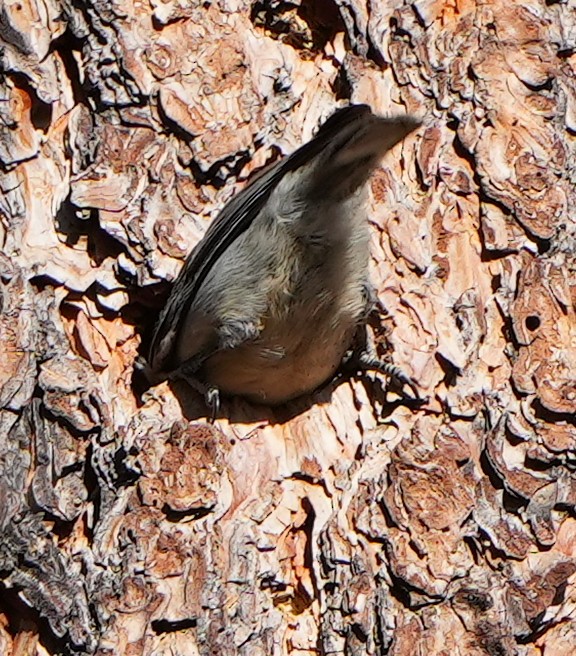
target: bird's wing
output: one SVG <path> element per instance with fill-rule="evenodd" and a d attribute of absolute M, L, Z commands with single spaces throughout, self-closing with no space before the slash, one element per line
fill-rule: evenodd
<path fill-rule="evenodd" d="M 367 105 L 351 105 L 337 110 L 321 127 L 313 139 L 276 164 L 268 171 L 256 179 L 230 200 L 209 227 L 203 238 L 191 252 L 173 287 L 169 298 L 156 323 L 149 351 L 148 361 L 154 371 L 170 370 L 170 359 L 175 341 L 183 321 L 201 285 L 216 262 L 230 245 L 249 228 L 284 175 L 306 164 L 322 151 L 335 135 L 352 122 L 371 112 Z"/>

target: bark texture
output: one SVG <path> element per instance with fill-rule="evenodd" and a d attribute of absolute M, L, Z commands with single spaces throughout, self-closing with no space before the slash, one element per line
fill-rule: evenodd
<path fill-rule="evenodd" d="M 501 0 L 325 0 L 197 2 L 193 0 L 5 0 L 0 7 L 0 245 L 0 654 L 240 655 L 563 655 L 576 653 L 576 394 L 575 247 L 576 19 L 570 3 L 536 0 L 517 3 Z M 202 401 L 184 385 L 162 385 L 141 396 L 131 374 L 138 349 L 183 260 L 218 210 L 252 172 L 305 141 L 341 98 L 367 103 L 380 114 L 408 112 L 423 117 L 425 125 L 388 156 L 371 182 L 372 278 L 387 313 L 379 331 L 380 349 L 415 378 L 429 402 L 420 409 L 406 407 L 382 392 L 382 379 L 343 381 L 278 411 L 265 410 L 234 400 L 224 404 L 228 417 L 206 425 Z"/>

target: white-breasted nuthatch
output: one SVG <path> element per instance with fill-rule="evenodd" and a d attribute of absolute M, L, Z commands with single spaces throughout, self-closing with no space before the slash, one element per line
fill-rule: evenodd
<path fill-rule="evenodd" d="M 323 124 L 313 139 L 277 163 L 232 198 L 209 227 L 205 235 L 189 255 L 155 326 L 147 358 L 149 377 L 154 384 L 166 378 L 183 378 L 203 394 L 216 413 L 220 393 L 243 396 L 252 401 L 269 405 L 280 404 L 314 390 L 333 378 L 353 344 L 358 330 L 365 330 L 371 296 L 368 278 L 369 230 L 365 208 L 367 180 L 385 153 L 421 124 L 413 116 L 378 117 L 365 105 L 352 105 L 339 109 Z M 396 367 L 381 361 L 365 350 L 355 354 L 351 361 L 357 370 L 379 370 L 411 388 L 417 399 L 416 385 Z"/>

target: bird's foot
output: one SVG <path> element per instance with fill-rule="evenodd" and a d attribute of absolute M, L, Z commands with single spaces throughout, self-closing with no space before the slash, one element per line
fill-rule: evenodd
<path fill-rule="evenodd" d="M 210 423 L 214 423 L 217 416 L 219 412 L 221 403 L 220 398 L 220 393 L 218 388 L 214 386 L 210 386 L 205 389 L 204 394 L 204 398 L 206 403 L 211 410 Z"/>
<path fill-rule="evenodd" d="M 380 360 L 367 353 L 362 353 L 357 361 L 358 369 L 362 371 L 377 371 L 389 377 L 391 383 L 396 385 L 399 388 L 404 399 L 417 405 L 421 405 L 427 402 L 427 397 L 421 397 L 417 386 L 413 379 L 404 372 L 400 367 Z M 408 387 L 411 391 L 413 395 L 409 395 L 404 392 L 404 387 Z"/>

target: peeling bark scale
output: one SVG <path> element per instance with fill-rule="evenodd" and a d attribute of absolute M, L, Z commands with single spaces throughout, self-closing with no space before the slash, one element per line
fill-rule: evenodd
<path fill-rule="evenodd" d="M 266 0 L 147 0 L 5 0 L 0 6 L 0 548 L 0 655 L 86 654 L 224 656 L 407 655 L 563 656 L 576 653 L 576 219 L 576 74 L 576 13 L 569 2 L 484 0 Z M 133 381 L 133 363 L 174 277 L 216 213 L 252 173 L 303 143 L 342 99 L 368 104 L 379 114 L 409 113 L 424 117 L 425 128 L 396 147 L 371 180 L 372 279 L 386 312 L 378 331 L 379 348 L 415 378 L 430 401 L 420 410 L 397 404 L 378 379 L 344 381 L 281 409 L 256 408 L 236 399 L 226 402 L 228 419 L 207 425 L 202 401 L 184 385 L 162 385 L 141 395 Z"/>

